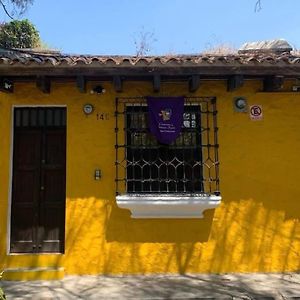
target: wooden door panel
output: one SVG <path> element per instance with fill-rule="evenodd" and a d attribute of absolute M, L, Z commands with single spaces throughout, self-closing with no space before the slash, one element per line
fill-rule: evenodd
<path fill-rule="evenodd" d="M 47 203 L 51 203 L 64 202 L 65 198 L 65 190 L 64 192 L 65 184 L 65 174 L 63 174 L 62 170 L 44 170 L 44 197 L 43 202 Z"/>
<path fill-rule="evenodd" d="M 52 202 L 52 205 L 47 205 L 47 209 L 43 209 L 43 211 L 40 216 L 41 222 L 39 229 L 39 252 L 63 252 L 64 248 L 64 209 L 63 205 L 54 205 Z"/>
<path fill-rule="evenodd" d="M 64 226 L 65 196 L 66 150 L 66 133 L 64 129 L 49 129 L 45 134 L 45 160 L 41 171 L 44 189 L 42 199 L 41 198 L 40 214 L 43 218 L 40 218 L 40 237 L 41 251 L 46 251 L 59 252 L 63 252 Z"/>
<path fill-rule="evenodd" d="M 30 188 L 39 184 L 39 177 L 38 170 L 15 170 L 14 183 L 14 188 L 13 192 L 15 201 L 13 206 L 19 206 L 23 204 L 21 203 L 29 203 L 33 204 L 37 202 L 38 197 L 39 197 L 37 189 Z"/>
<path fill-rule="evenodd" d="M 23 252 L 27 253 L 48 252 L 63 252 L 64 248 L 65 199 L 66 153 L 66 112 L 64 108 L 32 108 L 18 109 L 15 112 L 15 120 L 13 174 L 11 226 L 11 251 L 18 253 Z"/>
<path fill-rule="evenodd" d="M 45 133 L 46 153 L 45 151 L 46 157 L 46 164 L 49 166 L 65 168 L 65 159 L 66 137 L 65 130 L 47 130 L 46 135 Z"/>
<path fill-rule="evenodd" d="M 61 174 L 61 170 L 44 170 L 44 182 L 45 188 L 44 188 L 42 200 L 40 204 L 39 239 L 39 244 L 43 246 L 40 247 L 41 252 L 46 252 L 51 250 L 51 252 L 63 252 L 64 228 L 65 197 L 65 178 L 64 174 Z"/>
<path fill-rule="evenodd" d="M 16 168 L 29 167 L 38 167 L 40 162 L 40 157 L 41 151 L 40 153 L 41 132 L 34 130 L 15 130 L 14 140 L 15 144 L 14 145 L 14 165 Z"/>
<path fill-rule="evenodd" d="M 33 187 L 39 186 L 39 173 L 40 175 L 39 165 L 41 150 L 40 146 L 41 142 L 41 133 L 36 131 L 29 130 L 25 132 L 16 130 L 14 138 L 14 155 L 13 178 L 12 200 L 11 221 L 11 252 L 31 252 L 35 247 L 35 242 L 36 236 L 35 229 L 38 223 L 36 212 L 37 204 L 38 206 L 39 193 L 38 189 Z"/>
<path fill-rule="evenodd" d="M 35 228 L 33 225 L 35 221 L 34 210 L 30 207 L 24 207 L 21 209 L 16 209 L 12 210 L 13 221 L 11 231 L 11 252 L 18 253 L 27 252 L 31 252 L 34 250 L 35 246 L 36 235 Z"/>

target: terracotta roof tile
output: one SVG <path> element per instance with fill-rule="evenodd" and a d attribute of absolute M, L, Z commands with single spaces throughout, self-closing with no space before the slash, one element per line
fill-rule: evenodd
<path fill-rule="evenodd" d="M 257 65 L 261 64 L 268 65 L 277 65 L 275 64 L 291 65 L 300 64 L 300 57 L 287 53 L 283 53 L 279 55 L 267 53 L 243 53 L 227 55 L 211 55 L 207 54 L 191 55 L 177 55 L 155 56 L 146 56 L 142 57 L 130 56 L 110 56 L 88 55 L 68 55 L 57 53 L 42 53 L 28 52 L 16 50 L 10 50 L 0 49 L 0 64 L 5 65 L 21 65 L 36 66 L 49 65 L 57 67 L 60 66 L 71 66 L 93 65 L 138 66 L 144 66 L 159 65 L 163 66 L 168 65 L 178 65 L 197 66 L 214 65 L 214 64 L 227 66 L 228 65 Z"/>

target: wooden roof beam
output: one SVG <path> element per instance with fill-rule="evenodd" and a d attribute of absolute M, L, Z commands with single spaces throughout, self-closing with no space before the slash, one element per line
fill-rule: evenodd
<path fill-rule="evenodd" d="M 60 66 L 55 67 L 43 66 L 31 67 L 33 66 L 19 66 L 0 64 L 0 71 L 3 76 L 33 76 L 49 76 L 50 73 L 52 78 L 56 76 L 67 77 L 74 77 L 77 75 L 81 75 L 89 77 L 107 77 L 112 78 L 112 76 L 128 76 L 149 77 L 153 71 L 153 67 L 140 67 L 132 66 L 127 67 L 123 66 L 109 67 L 105 66 L 93 67 L 84 65 L 80 67 Z M 235 66 L 230 65 L 218 66 L 180 66 L 176 67 L 166 66 L 159 67 L 159 73 L 164 76 L 176 76 L 189 77 L 193 74 L 199 74 L 203 77 L 208 77 L 223 78 L 234 75 L 238 72 L 238 74 L 243 74 L 245 78 L 249 77 L 260 77 L 271 76 L 279 74 L 288 78 L 295 77 L 299 78 L 300 68 L 300 64 L 292 64 L 294 65 L 281 66 L 274 65 L 268 66 L 239 66 L 237 71 Z"/>
<path fill-rule="evenodd" d="M 189 92 L 196 92 L 198 89 L 200 85 L 200 76 L 198 75 L 192 75 L 189 79 Z"/>
<path fill-rule="evenodd" d="M 113 82 L 114 88 L 116 92 L 122 92 L 123 89 L 122 84 L 122 80 L 120 76 L 114 76 L 113 78 Z"/>
<path fill-rule="evenodd" d="M 51 82 L 49 77 L 45 76 L 38 76 L 36 80 L 36 84 L 37 88 L 41 90 L 44 94 L 45 93 L 49 94 L 50 92 L 51 86 Z"/>
<path fill-rule="evenodd" d="M 265 92 L 269 92 L 281 90 L 283 88 L 284 80 L 284 76 L 281 76 L 277 75 L 275 76 L 271 76 L 265 77 L 264 81 L 263 82 L 263 91 Z"/>
<path fill-rule="evenodd" d="M 232 75 L 234 76 L 229 76 L 229 78 L 227 80 L 227 91 L 232 91 L 236 90 L 241 87 L 243 86 L 244 82 L 244 76 L 242 75 Z"/>
<path fill-rule="evenodd" d="M 160 91 L 161 83 L 161 76 L 159 74 L 155 74 L 153 77 L 153 90 L 154 92 L 158 92 Z"/>
<path fill-rule="evenodd" d="M 82 75 L 78 75 L 76 78 L 76 83 L 77 87 L 81 93 L 86 93 L 86 77 Z"/>

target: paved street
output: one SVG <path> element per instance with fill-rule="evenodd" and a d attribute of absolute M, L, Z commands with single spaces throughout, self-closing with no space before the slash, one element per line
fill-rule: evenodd
<path fill-rule="evenodd" d="M 300 299 L 300 274 L 290 273 L 286 274 L 237 274 L 215 275 L 188 275 L 176 276 L 172 275 L 146 276 L 68 276 L 60 281 L 47 281 L 13 282 L 4 281 L 0 283 L 4 288 L 8 299 L 120 299 Z"/>

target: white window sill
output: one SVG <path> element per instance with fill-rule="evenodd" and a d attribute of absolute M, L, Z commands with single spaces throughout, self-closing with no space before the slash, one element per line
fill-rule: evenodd
<path fill-rule="evenodd" d="M 203 211 L 217 207 L 221 202 L 221 196 L 197 194 L 185 195 L 187 194 L 162 194 L 158 195 L 150 194 L 125 194 L 116 196 L 117 205 L 121 208 L 128 209 L 131 211 L 131 218 L 203 218 Z"/>

